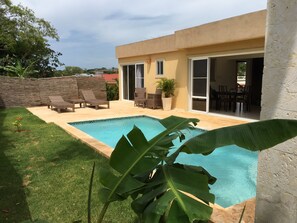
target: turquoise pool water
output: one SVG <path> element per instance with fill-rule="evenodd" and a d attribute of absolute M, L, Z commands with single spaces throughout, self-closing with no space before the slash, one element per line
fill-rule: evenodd
<path fill-rule="evenodd" d="M 227 146 L 218 149 L 208 156 L 183 154 L 178 155 L 177 162 L 187 164 L 203 166 L 208 171 L 217 178 L 217 182 L 211 186 L 211 192 L 216 195 L 216 203 L 224 207 L 228 207 L 253 197 L 256 195 L 256 185 L 257 161 L 258 153 L 245 150 L 236 146 Z M 165 129 L 156 119 L 144 116 L 120 118 L 96 121 L 92 121 L 69 123 L 71 125 L 77 128 L 113 148 L 123 134 L 125 135 L 132 129 L 134 125 L 138 126 L 144 133 L 147 139 L 149 140 Z M 204 130 L 197 129 L 193 130 L 185 130 L 186 139 L 189 139 L 194 136 L 201 134 Z M 177 147 L 180 143 L 177 139 L 174 143 Z"/>

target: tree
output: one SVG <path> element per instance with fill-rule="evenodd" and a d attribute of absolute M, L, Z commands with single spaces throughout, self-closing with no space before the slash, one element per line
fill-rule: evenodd
<path fill-rule="evenodd" d="M 7 73 L 9 76 L 13 76 L 22 77 L 20 78 L 28 77 L 32 74 L 39 72 L 35 70 L 32 70 L 32 64 L 26 67 L 24 67 L 22 66 L 20 61 L 17 61 L 15 66 L 8 65 L 5 67 L 0 66 L 3 70 L 7 71 Z"/>
<path fill-rule="evenodd" d="M 51 49 L 48 40 L 50 38 L 58 41 L 59 37 L 55 28 L 50 25 L 51 24 L 43 19 L 35 17 L 34 12 L 31 10 L 21 5 L 14 6 L 10 0 L 0 0 L 0 22 L 1 26 L 0 33 L 0 66 L 3 67 L 11 66 L 15 67 L 20 65 L 25 68 L 29 67 L 33 70 L 38 70 L 38 73 L 34 72 L 30 74 L 30 76 L 37 77 L 53 76 L 53 72 L 58 66 L 62 65 L 58 58 L 62 54 Z M 5 74 L 5 69 L 0 69 L 0 75 Z"/>
<path fill-rule="evenodd" d="M 66 66 L 64 71 L 63 72 L 63 76 L 69 76 L 77 74 L 81 74 L 85 72 L 84 71 L 82 68 L 75 66 Z"/>
<path fill-rule="evenodd" d="M 241 62 L 237 62 L 237 76 L 245 77 L 246 76 L 247 62 L 245 61 L 239 61 Z"/>

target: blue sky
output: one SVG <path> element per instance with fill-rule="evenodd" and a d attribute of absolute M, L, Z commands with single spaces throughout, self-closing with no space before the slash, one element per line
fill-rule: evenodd
<path fill-rule="evenodd" d="M 133 42 L 162 36 L 174 33 L 174 31 L 199 25 L 234 16 L 259 10 L 265 9 L 267 4 L 267 0 L 177 0 L 152 0 L 148 1 L 130 0 L 41 0 L 11 0 L 15 4 L 21 4 L 33 10 L 36 16 L 47 20 L 56 28 L 60 38 L 60 42 L 50 41 L 53 50 L 63 53 L 59 60 L 67 66 L 79 66 L 83 68 L 108 67 L 117 67 L 117 61 L 115 55 L 115 47 L 121 45 Z"/>

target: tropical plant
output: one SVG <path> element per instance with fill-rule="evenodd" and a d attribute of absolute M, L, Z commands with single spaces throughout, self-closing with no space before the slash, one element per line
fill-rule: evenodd
<path fill-rule="evenodd" d="M 111 84 L 107 83 L 106 84 L 107 100 L 110 101 L 114 100 L 118 100 L 119 98 L 119 86 L 118 79 L 115 79 L 116 83 L 115 84 Z"/>
<path fill-rule="evenodd" d="M 15 76 L 23 78 L 25 77 L 29 77 L 30 75 L 38 72 L 37 70 L 33 70 L 32 67 L 33 63 L 26 67 L 23 67 L 20 61 L 18 59 L 15 65 L 8 65 L 4 67 L 0 66 L 0 70 L 1 69 L 5 70 L 8 74 L 8 76 Z"/>
<path fill-rule="evenodd" d="M 176 83 L 174 79 L 171 79 L 163 78 L 158 81 L 157 82 L 157 88 L 163 89 L 162 90 L 162 92 L 164 92 L 165 99 L 166 98 L 173 96 L 174 96 L 174 94 Z"/>
<path fill-rule="evenodd" d="M 148 142 L 141 130 L 135 126 L 126 136 L 122 136 L 117 145 L 110 158 L 110 165 L 111 169 L 100 169 L 100 182 L 103 186 L 99 194 L 104 204 L 97 221 L 101 223 L 108 207 L 112 202 L 124 200 L 130 196 L 133 200 L 130 207 L 138 214 L 139 218 L 142 222 L 183 222 L 204 221 L 210 218 L 212 211 L 210 204 L 215 202 L 215 196 L 209 192 L 209 184 L 215 183 L 216 178 L 212 176 L 202 167 L 175 163 L 176 158 L 180 152 L 207 155 L 217 148 L 228 145 L 234 144 L 252 151 L 260 151 L 274 146 L 297 135 L 297 120 L 273 120 L 263 121 L 208 131 L 189 140 L 183 144 L 175 151 L 171 151 L 173 145 L 172 140 L 178 138 L 182 141 L 185 137 L 182 131 L 187 128 L 192 128 L 200 120 L 194 119 L 188 119 L 172 116 L 159 121 L 166 129 Z"/>

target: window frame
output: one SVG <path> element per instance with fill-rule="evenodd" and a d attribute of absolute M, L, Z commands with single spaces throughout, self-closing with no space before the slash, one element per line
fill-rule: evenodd
<path fill-rule="evenodd" d="M 164 63 L 165 65 L 165 60 L 163 59 L 157 59 L 156 62 L 156 77 L 164 77 L 165 73 L 165 69 L 163 68 L 165 68 Z M 162 63 L 162 67 L 158 64 Z M 161 71 L 163 72 L 158 72 Z"/>

